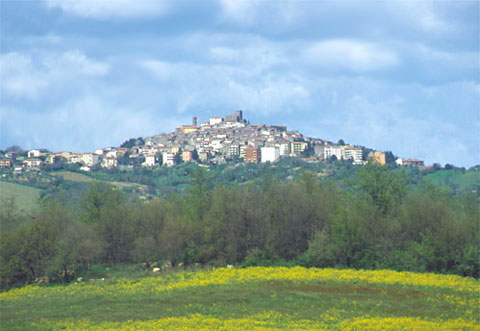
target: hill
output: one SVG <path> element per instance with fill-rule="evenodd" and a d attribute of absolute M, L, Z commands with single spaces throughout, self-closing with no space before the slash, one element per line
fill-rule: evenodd
<path fill-rule="evenodd" d="M 32 286 L 1 293 L 2 328 L 12 330 L 55 329 L 85 330 L 116 329 L 174 330 L 179 329 L 209 330 L 213 329 L 260 330 L 270 329 L 283 330 L 301 329 L 344 330 L 400 330 L 476 330 L 479 325 L 479 282 L 474 279 L 451 276 L 381 270 L 375 271 L 272 267 L 251 267 L 246 269 L 224 268 L 201 271 L 163 271 L 156 275 L 146 270 L 140 278 L 111 278 L 86 281 L 63 286 L 48 287 Z"/>
<path fill-rule="evenodd" d="M 37 206 L 37 202 L 40 196 L 41 190 L 36 188 L 18 184 L 2 181 L 0 181 L 0 199 L 3 200 L 14 199 L 16 205 L 24 212 L 28 212 Z"/>
<path fill-rule="evenodd" d="M 453 192 L 457 193 L 462 192 L 480 192 L 480 172 L 478 168 L 473 168 L 468 170 L 460 169 L 456 169 L 440 170 L 425 176 L 425 180 L 426 179 L 438 185 L 450 188 Z"/>

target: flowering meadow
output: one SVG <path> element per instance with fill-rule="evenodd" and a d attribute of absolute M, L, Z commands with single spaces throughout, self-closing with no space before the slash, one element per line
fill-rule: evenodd
<path fill-rule="evenodd" d="M 478 280 L 457 276 L 380 270 L 376 271 L 327 269 L 296 267 L 250 267 L 245 269 L 221 268 L 207 270 L 166 272 L 141 278 L 115 278 L 78 282 L 63 286 L 29 286 L 4 292 L 0 296 L 2 329 L 35 330 L 65 329 L 70 330 L 210 330 L 214 329 L 233 330 L 478 330 L 480 326 L 480 284 Z"/>

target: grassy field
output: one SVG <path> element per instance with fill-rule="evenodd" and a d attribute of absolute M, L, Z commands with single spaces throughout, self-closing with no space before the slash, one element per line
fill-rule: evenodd
<path fill-rule="evenodd" d="M 57 176 L 61 177 L 66 180 L 71 180 L 69 181 L 88 183 L 96 180 L 86 175 L 78 173 L 66 171 L 61 171 L 59 172 L 52 173 L 53 176 Z M 123 182 L 113 181 L 99 181 L 107 184 L 116 186 L 121 188 L 126 187 L 135 187 L 145 189 L 148 187 L 145 185 L 134 183 Z"/>
<path fill-rule="evenodd" d="M 0 294 L 1 314 L 1 325 L 3 330 L 55 330 L 60 329 L 83 330 L 126 329 L 135 330 L 210 330 L 214 329 L 231 330 L 473 330 L 479 330 L 479 294 L 480 286 L 477 280 L 453 276 L 386 271 L 364 271 L 324 269 L 250 267 L 245 269 L 225 268 L 204 271 L 145 273 L 144 277 L 98 279 L 93 282 L 88 280 L 64 286 L 41 287 L 33 286 L 8 291 Z"/>
<path fill-rule="evenodd" d="M 0 198 L 1 200 L 13 198 L 16 204 L 22 211 L 26 212 L 30 211 L 37 206 L 37 201 L 40 194 L 40 190 L 30 187 L 22 185 L 1 181 L 0 182 Z"/>
<path fill-rule="evenodd" d="M 431 174 L 424 177 L 437 185 L 448 187 L 455 191 L 470 192 L 474 191 L 478 191 L 480 184 L 480 171 L 472 169 L 467 171 L 457 170 L 441 170 Z"/>

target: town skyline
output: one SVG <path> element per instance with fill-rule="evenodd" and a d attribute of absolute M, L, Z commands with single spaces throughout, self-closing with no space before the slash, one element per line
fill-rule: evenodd
<path fill-rule="evenodd" d="M 252 123 L 282 124 L 307 136 L 336 141 L 340 140 L 382 151 L 392 151 L 397 155 L 422 159 L 427 164 L 439 163 L 470 167 L 480 163 L 480 106 L 479 21 L 480 3 L 476 1 L 390 1 L 386 2 L 358 1 L 254 1 L 209 0 L 200 3 L 188 0 L 177 1 L 123 0 L 119 2 L 41 0 L 37 1 L 0 1 L 0 94 L 0 150 L 16 144 L 25 149 L 43 148 L 87 152 L 103 146 L 117 146 L 130 137 L 145 137 L 172 131 L 195 116 L 202 120 L 239 109 L 244 110 Z"/>

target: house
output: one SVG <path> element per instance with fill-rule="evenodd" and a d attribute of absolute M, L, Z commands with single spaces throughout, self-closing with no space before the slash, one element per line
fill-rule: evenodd
<path fill-rule="evenodd" d="M 370 153 L 369 156 L 372 160 L 373 162 L 377 164 L 384 165 L 386 164 L 386 157 L 385 153 L 377 151 Z"/>
<path fill-rule="evenodd" d="M 175 158 L 176 154 L 165 152 L 162 155 L 162 165 L 171 166 L 175 166 L 176 162 L 175 163 Z"/>
<path fill-rule="evenodd" d="M 116 158 L 110 157 L 106 157 L 102 159 L 101 166 L 104 168 L 110 169 L 118 167 L 118 162 Z"/>
<path fill-rule="evenodd" d="M 125 154 L 130 150 L 127 148 L 116 148 L 117 158 L 121 158 L 121 157 L 125 156 Z"/>
<path fill-rule="evenodd" d="M 191 125 L 181 125 L 181 126 L 177 128 L 178 132 L 185 134 L 194 132 L 198 132 L 200 129 L 200 127 Z"/>
<path fill-rule="evenodd" d="M 155 166 L 156 162 L 155 155 L 148 155 L 145 157 L 145 161 L 142 164 L 143 167 L 151 167 Z"/>
<path fill-rule="evenodd" d="M 240 154 L 240 149 L 238 144 L 231 144 L 228 149 L 228 156 L 231 157 L 239 156 Z"/>
<path fill-rule="evenodd" d="M 282 143 L 278 144 L 280 156 L 289 156 L 291 152 L 291 144 L 288 142 L 280 142 Z"/>
<path fill-rule="evenodd" d="M 36 150 L 31 150 L 27 152 L 27 157 L 30 158 L 36 158 L 40 157 L 45 156 L 46 153 L 48 153 L 48 150 L 44 149 L 40 149 Z"/>
<path fill-rule="evenodd" d="M 91 167 L 95 165 L 99 162 L 99 157 L 97 154 L 93 153 L 84 153 L 82 156 L 82 161 L 86 166 Z"/>
<path fill-rule="evenodd" d="M 210 118 L 209 122 L 210 126 L 212 126 L 220 124 L 223 122 L 223 118 L 218 116 L 216 117 L 214 117 Z"/>
<path fill-rule="evenodd" d="M 244 161 L 248 163 L 255 163 L 259 162 L 260 158 L 260 150 L 258 147 L 254 147 L 250 146 L 245 148 L 245 157 Z"/>
<path fill-rule="evenodd" d="M 34 158 L 30 158 L 28 159 L 23 161 L 23 163 L 24 167 L 31 168 L 36 168 L 42 165 L 42 161 L 39 159 Z"/>
<path fill-rule="evenodd" d="M 23 172 L 23 168 L 21 167 L 15 167 L 14 170 L 13 174 L 16 175 L 21 175 Z"/>
<path fill-rule="evenodd" d="M 307 147 L 307 143 L 303 142 L 291 142 L 291 150 L 294 155 L 299 155 L 303 153 Z"/>
<path fill-rule="evenodd" d="M 262 163 L 271 162 L 276 162 L 280 157 L 280 152 L 279 148 L 274 146 L 269 146 L 271 147 L 262 147 L 261 150 L 261 161 Z"/>
<path fill-rule="evenodd" d="M 354 165 L 362 164 L 363 156 L 363 152 L 362 148 L 358 147 L 354 147 L 347 145 L 348 146 L 343 146 L 344 151 L 343 152 L 343 156 L 345 160 L 352 160 Z"/>
<path fill-rule="evenodd" d="M 324 146 L 320 146 L 316 151 L 321 155 L 319 155 L 321 159 L 326 160 L 330 159 L 331 157 L 335 156 L 337 160 L 343 159 L 343 155 L 344 151 L 341 147 L 342 146 L 330 145 L 322 145 Z"/>
<path fill-rule="evenodd" d="M 10 168 L 12 165 L 12 161 L 9 159 L 0 159 L 0 168 Z"/>
<path fill-rule="evenodd" d="M 424 166 L 424 162 L 423 160 L 415 159 L 406 159 L 408 160 L 403 160 L 403 166 L 416 167 L 420 166 Z"/>
<path fill-rule="evenodd" d="M 83 161 L 83 155 L 80 153 L 72 153 L 70 157 L 70 163 L 82 163 Z"/>
<path fill-rule="evenodd" d="M 189 162 L 193 161 L 193 152 L 191 151 L 183 151 L 182 154 L 182 161 L 185 162 Z"/>

